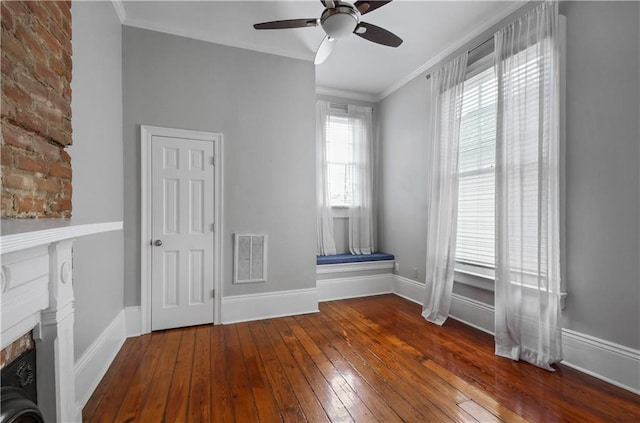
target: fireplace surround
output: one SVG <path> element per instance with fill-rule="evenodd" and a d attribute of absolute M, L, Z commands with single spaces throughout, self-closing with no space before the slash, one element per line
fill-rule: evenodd
<path fill-rule="evenodd" d="M 73 240 L 78 237 L 122 229 L 122 222 L 106 222 L 102 223 L 80 222 L 70 219 L 3 219 L 0 235 L 0 250 L 2 266 L 0 275 L 1 315 L 1 343 L 3 349 L 29 331 L 33 331 L 37 354 L 37 390 L 38 406 L 47 422 L 81 421 L 80 409 L 76 405 L 75 384 L 74 333 L 73 256 L 72 252 Z"/>

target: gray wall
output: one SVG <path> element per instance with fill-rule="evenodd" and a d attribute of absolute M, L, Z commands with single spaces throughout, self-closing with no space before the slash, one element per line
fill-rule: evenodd
<path fill-rule="evenodd" d="M 640 348 L 640 270 L 638 266 L 640 255 L 640 154 L 639 105 L 640 65 L 639 2 L 566 2 L 561 5 L 561 12 L 567 16 L 566 153 L 566 280 L 568 293 L 567 306 L 563 313 L 564 327 L 634 348 Z M 381 204 L 379 218 L 380 247 L 395 255 L 400 264 L 400 275 L 414 280 L 413 268 L 419 268 L 418 280 L 424 282 L 426 218 L 427 145 L 430 141 L 428 99 L 428 83 L 422 74 L 378 104 L 382 149 Z M 490 303 L 491 299 L 486 292 L 459 285 L 453 289 L 459 294 Z M 489 34 L 484 34 L 464 48 L 469 48 Z"/>
<path fill-rule="evenodd" d="M 639 2 L 600 3 L 566 2 L 562 9 L 567 17 L 567 142 L 566 146 L 567 286 L 569 294 L 565 316 L 569 328 L 636 348 L 640 348 L 640 275 L 637 263 L 640 258 L 639 235 L 639 156 L 640 134 L 638 123 L 640 74 L 639 69 Z"/>
<path fill-rule="evenodd" d="M 72 106 L 73 146 L 68 150 L 72 158 L 73 178 L 73 218 L 94 222 L 121 221 L 123 216 L 122 93 L 121 26 L 111 2 L 72 2 L 73 31 L 73 55 Z M 123 309 L 123 231 L 117 231 L 80 238 L 74 242 L 75 337 L 75 356 L 77 360 L 87 348 L 117 315 Z"/>
<path fill-rule="evenodd" d="M 414 79 L 406 84 L 379 103 L 378 112 L 380 131 L 380 160 L 381 166 L 378 219 L 378 244 L 381 250 L 393 254 L 400 268 L 396 274 L 408 278 L 424 282 L 426 255 L 427 205 L 426 183 L 428 176 L 426 165 L 428 154 L 427 144 L 430 131 L 429 112 L 429 82 L 422 76 Z M 418 269 L 418 278 L 414 277 L 414 269 Z"/>
<path fill-rule="evenodd" d="M 139 125 L 144 124 L 224 133 L 223 152 L 224 185 L 223 192 L 223 241 L 223 296 L 315 287 L 315 111 L 315 67 L 309 62 L 249 51 L 131 27 L 123 27 L 124 176 L 126 181 L 124 218 L 125 230 L 125 306 L 140 305 L 140 154 Z M 233 285 L 232 280 L 232 239 L 235 232 L 265 233 L 269 235 L 268 256 L 268 281 L 264 283 Z"/>

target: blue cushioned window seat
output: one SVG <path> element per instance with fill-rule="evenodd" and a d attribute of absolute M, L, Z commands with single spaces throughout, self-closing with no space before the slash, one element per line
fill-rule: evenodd
<path fill-rule="evenodd" d="M 317 260 L 317 265 L 332 264 L 357 263 L 362 262 L 382 261 L 387 260 L 393 260 L 395 259 L 394 255 L 386 253 L 380 252 L 375 252 L 377 253 L 356 255 L 348 254 L 342 254 L 323 256 L 316 256 Z"/>

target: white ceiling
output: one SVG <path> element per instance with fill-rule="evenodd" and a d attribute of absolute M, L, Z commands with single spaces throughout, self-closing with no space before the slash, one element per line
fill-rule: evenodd
<path fill-rule="evenodd" d="M 316 66 L 316 84 L 318 92 L 340 95 L 370 101 L 377 101 L 423 71 L 521 6 L 525 2 L 505 1 L 419 1 L 397 0 L 361 17 L 362 20 L 380 26 L 393 32 L 405 41 L 399 48 L 393 48 L 372 43 L 354 35 L 339 41 L 329 58 L 322 64 Z M 124 24 L 242 48 L 313 61 L 316 49 L 325 35 L 321 27 L 258 31 L 252 28 L 254 23 L 276 20 L 319 17 L 324 7 L 318 0 L 263 1 L 125 1 L 116 3 Z"/>

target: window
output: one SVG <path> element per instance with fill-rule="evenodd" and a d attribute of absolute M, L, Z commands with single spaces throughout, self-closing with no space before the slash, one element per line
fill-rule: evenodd
<path fill-rule="evenodd" d="M 495 171 L 497 104 L 497 82 L 495 69 L 493 65 L 493 54 L 489 54 L 469 67 L 464 87 L 460 129 L 458 215 L 456 245 L 456 280 L 478 286 L 477 276 L 485 280 L 494 278 L 495 258 Z M 541 90 L 548 90 L 550 70 L 542 67 L 550 65 L 543 61 L 533 47 L 516 53 L 518 66 L 512 70 L 514 91 L 512 95 L 525 97 L 530 109 L 537 104 Z M 539 267 L 546 268 L 546 257 L 538 257 L 538 238 L 547 234 L 538 234 L 536 224 L 522 225 L 520 236 L 525 249 L 513 251 L 511 255 L 520 259 L 522 272 L 537 275 Z M 537 193 L 539 189 L 537 173 L 538 156 L 535 150 L 525 156 L 536 159 L 517 162 L 518 174 L 529 174 L 523 193 L 529 205 L 528 222 L 537 222 Z M 537 139 L 538 122 L 536 118 L 526 120 L 523 128 L 533 139 Z M 532 144 L 531 149 L 537 149 L 537 144 Z"/>
<path fill-rule="evenodd" d="M 333 236 L 333 218 L 348 218 L 348 249 L 353 254 L 368 254 L 375 251 L 375 239 L 373 205 L 373 167 L 372 108 L 347 104 L 336 104 L 318 99 L 316 103 L 316 170 L 316 186 L 318 213 L 318 253 L 322 255 L 335 251 Z"/>
<path fill-rule="evenodd" d="M 516 150 L 518 154 L 510 155 L 510 166 L 505 168 L 518 191 L 507 190 L 506 195 L 517 197 L 517 201 L 510 202 L 510 211 L 515 217 L 510 217 L 510 237 L 517 237 L 518 243 L 509 243 L 509 251 L 511 266 L 522 278 L 522 283 L 534 286 L 547 283 L 548 258 L 545 249 L 540 249 L 539 245 L 547 245 L 548 232 L 540 229 L 542 219 L 548 219 L 544 210 L 539 209 L 547 205 L 543 202 L 545 187 L 542 179 L 545 172 L 540 171 L 541 163 L 548 163 L 548 166 L 554 166 L 554 161 L 548 157 L 548 147 L 542 150 L 536 140 L 545 136 L 540 130 L 542 120 L 547 128 L 549 116 L 539 116 L 529 112 L 540 108 L 540 99 L 550 96 L 552 72 L 551 61 L 539 53 L 535 47 L 530 47 L 513 55 L 510 60 L 514 65 L 509 74 L 509 84 L 513 115 L 518 116 L 518 131 L 512 129 L 512 136 L 516 138 L 520 137 L 532 142 L 521 142 L 521 147 Z"/>
<path fill-rule="evenodd" d="M 459 160 L 459 184 L 456 253 L 456 270 L 467 270 L 472 266 L 476 272 L 482 268 L 491 269 L 495 266 L 495 154 L 497 86 L 494 68 L 484 66 L 484 70 L 474 73 L 465 81 L 460 129 Z"/>
<path fill-rule="evenodd" d="M 330 114 L 326 119 L 328 180 L 331 206 L 338 207 L 347 207 L 352 204 L 355 191 L 359 189 L 358 183 L 360 179 L 357 174 L 360 170 L 354 154 L 357 150 L 355 145 L 362 136 L 362 124 L 361 119 L 338 114 Z"/>

